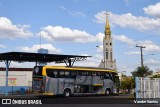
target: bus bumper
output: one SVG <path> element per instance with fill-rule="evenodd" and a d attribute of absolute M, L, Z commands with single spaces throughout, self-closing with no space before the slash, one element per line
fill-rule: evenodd
<path fill-rule="evenodd" d="M 53 97 L 54 93 L 49 93 L 45 92 L 45 93 L 42 94 L 45 95 L 52 95 Z"/>

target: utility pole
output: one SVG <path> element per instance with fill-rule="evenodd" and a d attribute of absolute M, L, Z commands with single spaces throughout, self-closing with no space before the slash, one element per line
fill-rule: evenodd
<path fill-rule="evenodd" d="M 143 63 L 143 50 L 142 49 L 147 47 L 141 46 L 136 45 L 136 47 L 139 47 L 141 52 L 141 66 L 143 67 L 144 66 Z"/>

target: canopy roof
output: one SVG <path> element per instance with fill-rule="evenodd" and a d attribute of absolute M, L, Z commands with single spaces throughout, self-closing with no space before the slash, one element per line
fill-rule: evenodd
<path fill-rule="evenodd" d="M 72 61 L 71 62 L 84 60 L 88 57 L 92 57 L 91 56 L 87 56 L 71 55 L 67 55 L 55 54 L 51 54 L 35 53 L 19 52 L 8 52 L 6 53 L 0 53 L 0 61 L 7 61 L 5 60 L 11 61 L 26 62 L 49 62 L 64 63 L 64 62 L 67 63 L 68 61 Z"/>

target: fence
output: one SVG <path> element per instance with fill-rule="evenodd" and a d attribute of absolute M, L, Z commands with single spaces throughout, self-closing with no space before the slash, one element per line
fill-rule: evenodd
<path fill-rule="evenodd" d="M 153 78 L 148 78 L 136 77 L 135 81 L 136 83 L 136 89 L 135 90 L 136 94 L 136 98 L 160 98 L 160 78 L 156 78 L 152 79 Z"/>

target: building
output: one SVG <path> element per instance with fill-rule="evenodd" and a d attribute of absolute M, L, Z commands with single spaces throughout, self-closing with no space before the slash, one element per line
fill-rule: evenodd
<path fill-rule="evenodd" d="M 39 50 L 38 48 L 38 53 L 47 54 L 48 54 L 48 49 L 40 48 Z M 42 62 L 37 63 L 41 66 L 47 65 L 47 63 L 43 62 Z"/>
<path fill-rule="evenodd" d="M 105 31 L 104 32 L 105 35 L 103 39 L 103 60 L 101 60 L 101 62 L 99 66 L 99 68 L 106 68 L 116 70 L 116 61 L 117 60 L 113 59 L 113 45 L 112 40 L 110 27 L 108 19 L 108 16 L 106 19 Z"/>
<path fill-rule="evenodd" d="M 153 72 L 152 75 L 148 76 L 151 77 L 160 77 L 160 71 L 156 71 L 158 72 Z"/>
<path fill-rule="evenodd" d="M 17 91 L 20 91 L 20 88 L 25 88 L 23 89 L 28 90 L 32 88 L 32 70 L 34 69 L 30 68 L 9 68 L 8 73 L 8 87 L 6 87 L 6 68 L 0 68 L 0 93 L 6 93 L 7 88 L 9 93 L 13 93 Z"/>
<path fill-rule="evenodd" d="M 48 54 L 48 49 L 40 48 L 39 50 L 38 48 L 38 53 L 41 53 Z"/>

